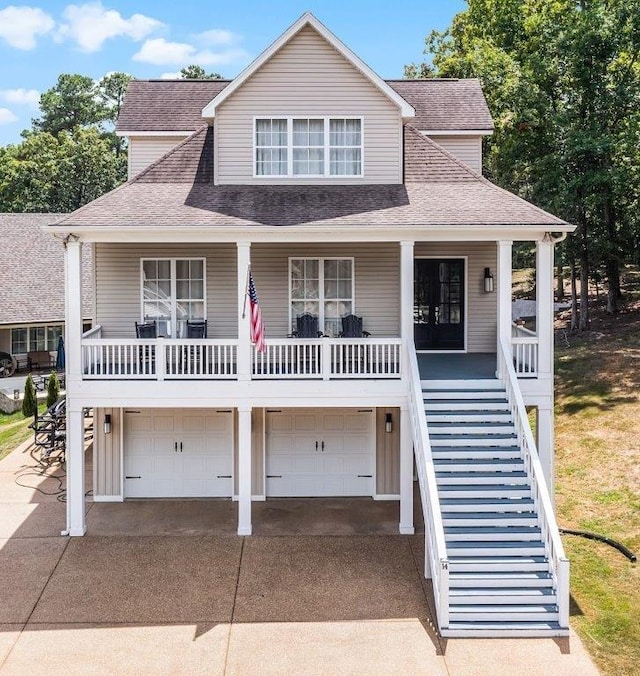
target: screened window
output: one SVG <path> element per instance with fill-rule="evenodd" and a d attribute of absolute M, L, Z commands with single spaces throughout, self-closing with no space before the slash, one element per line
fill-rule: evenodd
<path fill-rule="evenodd" d="M 255 119 L 255 176 L 297 176 L 301 177 L 338 176 L 354 176 L 363 176 L 362 142 L 362 118 L 278 118 L 274 119 Z"/>
<path fill-rule="evenodd" d="M 63 333 L 63 325 L 45 325 L 43 326 L 34 326 L 26 328 L 13 328 L 11 331 L 11 354 L 25 354 L 31 351 L 56 351 L 58 346 L 58 339 Z"/>
<path fill-rule="evenodd" d="M 25 354 L 29 351 L 28 346 L 28 330 L 25 328 L 15 328 L 11 330 L 11 354 Z"/>
<path fill-rule="evenodd" d="M 186 321 L 192 319 L 204 319 L 206 315 L 205 280 L 205 259 L 143 259 L 141 263 L 142 285 L 142 321 L 156 323 L 158 336 L 183 338 L 186 334 Z"/>
<path fill-rule="evenodd" d="M 290 274 L 291 322 L 292 330 L 296 329 L 296 317 L 308 313 L 319 317 L 318 324 L 326 336 L 337 336 L 341 330 L 341 318 L 354 313 L 354 279 L 352 258 L 292 258 L 290 262 Z"/>

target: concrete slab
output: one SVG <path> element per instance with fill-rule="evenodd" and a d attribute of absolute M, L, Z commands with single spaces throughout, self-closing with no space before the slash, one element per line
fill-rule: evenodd
<path fill-rule="evenodd" d="M 10 503 L 0 503 L 0 538 L 16 538 L 49 537 L 60 536 L 61 531 L 66 528 L 66 504 L 58 501 L 50 502 L 43 503 L 24 503 L 20 502 Z M 87 513 L 93 508 L 93 503 L 86 503 Z"/>
<path fill-rule="evenodd" d="M 25 623 L 30 616 L 49 578 L 59 561 L 67 544 L 66 538 L 30 538 L 18 539 L 0 540 L 0 623 Z"/>
<path fill-rule="evenodd" d="M 121 676 L 188 674 L 192 676 L 214 676 L 223 674 L 229 634 L 229 624 L 137 626 L 133 625 L 30 625 L 24 630 L 0 672 L 4 676 L 66 676 L 70 674 L 97 675 L 111 674 Z"/>
<path fill-rule="evenodd" d="M 23 628 L 24 624 L 0 624 L 0 671 L 2 671 L 2 665 L 17 641 Z"/>
<path fill-rule="evenodd" d="M 576 634 L 572 632 L 569 638 L 551 639 L 537 638 L 525 639 L 448 639 L 444 648 L 444 659 L 450 673 L 459 676 L 512 676 L 516 674 L 525 674 L 529 676 L 577 676 L 597 676 L 599 672 L 594 665 Z"/>
<path fill-rule="evenodd" d="M 138 535 L 142 536 L 155 535 L 171 536 L 198 535 L 215 535 L 236 536 L 237 528 L 237 505 L 230 500 L 128 500 L 122 503 L 95 503 L 87 521 L 88 533 L 93 536 Z"/>
<path fill-rule="evenodd" d="M 245 541 L 233 622 L 305 622 L 412 618 L 425 619 L 429 612 L 417 570 L 412 559 L 408 541 L 400 536 L 368 537 L 346 537 L 249 538 Z"/>
<path fill-rule="evenodd" d="M 448 674 L 443 660 L 419 620 L 403 620 L 303 623 L 232 624 L 226 674 L 247 676 L 258 675 L 304 674 L 308 676 L 334 674 L 366 675 L 377 674 L 404 676 L 439 676 Z"/>
<path fill-rule="evenodd" d="M 56 571 L 46 588 L 31 619 L 40 623 L 62 623 L 66 622 L 97 623 L 230 622 L 231 618 L 242 544 L 242 538 L 214 537 L 86 537 L 72 539 Z"/>

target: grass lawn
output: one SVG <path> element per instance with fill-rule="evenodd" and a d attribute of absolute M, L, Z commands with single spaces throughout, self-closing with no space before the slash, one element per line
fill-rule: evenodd
<path fill-rule="evenodd" d="M 556 499 L 560 526 L 599 533 L 619 541 L 636 554 L 640 553 L 640 310 L 636 308 L 614 318 L 596 317 L 591 331 L 580 337 L 569 336 L 569 347 L 558 339 L 556 350 Z M 619 675 L 640 674 L 640 567 L 609 546 L 572 536 L 562 536 L 566 551 L 571 561 L 572 623 L 603 673 Z"/>
<path fill-rule="evenodd" d="M 26 419 L 20 410 L 12 414 L 7 414 L 0 412 L 0 460 L 7 455 L 23 442 L 33 435 L 33 431 L 27 427 L 33 420 L 32 416 Z M 44 404 L 39 404 L 39 412 L 43 413 L 46 407 Z"/>

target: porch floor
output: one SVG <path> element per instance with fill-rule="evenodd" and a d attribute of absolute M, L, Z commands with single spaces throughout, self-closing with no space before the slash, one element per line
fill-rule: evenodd
<path fill-rule="evenodd" d="M 495 378 L 496 368 L 496 353 L 418 353 L 417 356 L 421 380 L 447 380 L 486 379 Z"/>

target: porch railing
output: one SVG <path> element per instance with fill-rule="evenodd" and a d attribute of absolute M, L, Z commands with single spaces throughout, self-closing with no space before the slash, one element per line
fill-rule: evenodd
<path fill-rule="evenodd" d="M 551 563 L 552 573 L 557 591 L 560 627 L 565 628 L 569 627 L 569 562 L 565 555 L 542 467 L 513 364 L 510 358 L 508 346 L 503 339 L 500 344 L 498 359 L 499 371 L 506 389 L 506 394 L 512 414 L 527 473 L 530 477 L 532 498 L 538 515 L 539 524 L 547 555 Z"/>
<path fill-rule="evenodd" d="M 513 322 L 512 327 L 512 343 L 514 366 L 517 377 L 522 378 L 535 378 L 538 374 L 538 337 L 536 333 Z"/>
<path fill-rule="evenodd" d="M 88 380 L 105 379 L 145 379 L 149 380 L 190 379 L 238 379 L 238 340 L 186 339 L 103 339 L 98 326 L 82 338 L 82 356 L 83 378 Z M 252 379 L 400 379 L 402 374 L 402 344 L 400 339 L 333 339 L 324 338 L 316 340 L 283 339 L 268 341 L 266 353 L 252 351 L 250 370 Z"/>
<path fill-rule="evenodd" d="M 311 379 L 326 379 L 400 378 L 402 373 L 401 353 L 402 343 L 400 339 L 336 339 L 322 338 L 315 340 L 269 340 L 265 352 L 253 351 L 252 377 L 256 379 L 306 378 Z"/>

